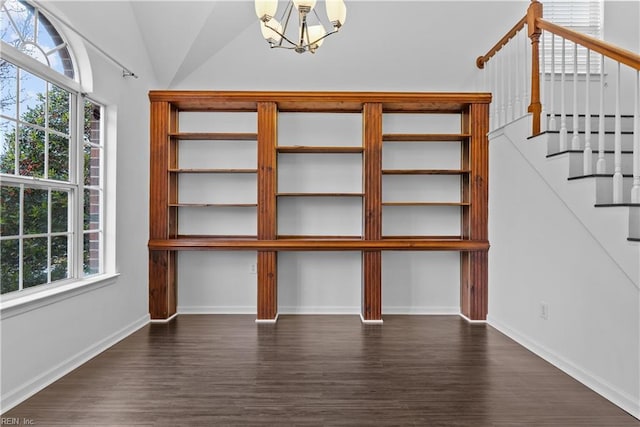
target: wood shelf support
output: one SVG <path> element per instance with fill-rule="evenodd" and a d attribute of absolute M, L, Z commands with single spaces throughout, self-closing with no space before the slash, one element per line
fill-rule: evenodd
<path fill-rule="evenodd" d="M 258 239 L 267 240 L 277 239 L 277 218 L 276 214 L 277 204 L 276 198 L 277 182 L 277 105 L 273 102 L 259 102 L 257 107 L 258 113 Z M 257 286 L 257 321 L 275 321 L 277 317 L 277 251 L 258 251 Z"/>
<path fill-rule="evenodd" d="M 177 199 L 177 178 L 168 176 L 168 168 L 177 162 L 177 146 L 170 141 L 169 132 L 177 128 L 177 111 L 167 102 L 151 102 L 150 157 L 150 226 L 149 233 L 150 239 L 162 239 L 175 238 L 177 234 L 177 209 L 168 206 Z M 175 252 L 165 251 L 149 251 L 149 312 L 152 320 L 167 320 L 177 312 L 176 294 L 176 261 Z"/>
<path fill-rule="evenodd" d="M 462 160 L 462 167 L 471 170 L 470 176 L 462 181 L 462 201 L 471 203 L 463 210 L 461 230 L 464 239 L 475 240 L 488 240 L 488 179 L 489 175 L 488 140 L 488 121 L 489 113 L 487 104 L 471 104 L 467 111 L 462 115 L 463 129 L 469 129 L 471 134 L 468 142 L 463 145 Z M 481 321 L 486 320 L 488 308 L 488 250 L 476 252 L 461 252 L 461 276 L 460 291 L 461 313 L 469 319 Z"/>
<path fill-rule="evenodd" d="M 364 199 L 363 203 L 364 209 L 364 240 L 380 240 L 382 236 L 382 143 L 383 139 L 382 130 L 382 103 L 365 103 L 363 107 L 364 151 Z M 381 278 L 381 266 L 382 260 L 381 251 L 366 251 L 362 253 L 363 277 L 362 318 L 365 322 L 382 321 Z"/>

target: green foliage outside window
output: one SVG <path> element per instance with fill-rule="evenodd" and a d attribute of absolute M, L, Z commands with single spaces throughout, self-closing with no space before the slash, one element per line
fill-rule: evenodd
<path fill-rule="evenodd" d="M 19 118 L 19 123 L 12 120 L 2 120 L 0 155 L 0 173 L 45 178 L 68 183 L 70 179 L 70 107 L 71 97 L 69 92 L 47 83 L 47 91 L 36 94 Z M 22 231 L 23 289 L 70 277 L 68 260 L 71 242 L 70 215 L 70 192 L 66 189 L 31 187 L 25 182 L 22 197 Z M 20 212 L 21 204 L 20 187 L 16 184 L 3 184 L 0 188 L 0 236 L 4 237 L 0 244 L 0 284 L 2 294 L 19 290 L 20 242 Z M 90 141 L 92 123 L 99 119 L 99 108 L 91 102 L 86 102 L 84 116 L 84 139 L 79 149 L 84 158 L 84 176 L 77 179 L 87 182 L 92 175 L 91 167 L 92 155 Z M 15 109 L 16 97 L 9 99 L 10 91 L 3 89 L 0 105 L 5 116 Z M 6 67 L 16 67 L 2 60 L 0 72 L 3 76 L 11 72 Z M 84 261 L 86 271 L 89 261 L 89 251 L 85 250 Z M 67 233 L 63 235 L 49 235 L 52 233 Z"/>

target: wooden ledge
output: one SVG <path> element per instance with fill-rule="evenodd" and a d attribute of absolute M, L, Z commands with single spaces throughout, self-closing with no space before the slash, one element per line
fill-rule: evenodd
<path fill-rule="evenodd" d="M 491 102 L 491 93 L 461 92 L 457 93 L 445 92 L 292 92 L 246 91 L 188 91 L 154 90 L 149 92 L 150 102 L 167 102 L 182 111 L 257 111 L 257 104 L 264 102 L 276 103 L 280 112 L 343 112 L 360 113 L 365 103 L 382 103 L 384 112 L 421 112 L 456 113 L 461 111 L 471 104 L 487 104 Z"/>
<path fill-rule="evenodd" d="M 385 250 L 436 251 L 485 251 L 489 249 L 489 242 L 485 240 L 419 239 L 408 240 L 402 239 L 368 240 L 352 239 L 333 239 L 311 238 L 294 239 L 260 240 L 246 239 L 248 240 L 216 238 L 183 238 L 181 239 L 150 240 L 148 246 L 150 250 L 167 250 L 171 251 L 186 250 L 242 250 L 295 251 L 340 251 Z"/>

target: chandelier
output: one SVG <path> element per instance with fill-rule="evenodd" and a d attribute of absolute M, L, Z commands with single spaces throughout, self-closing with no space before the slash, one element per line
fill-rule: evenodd
<path fill-rule="evenodd" d="M 322 44 L 325 38 L 339 31 L 345 21 L 346 15 L 346 7 L 343 0 L 325 0 L 327 19 L 332 28 L 328 33 L 316 10 L 316 0 L 290 0 L 279 18 L 275 18 L 278 6 L 278 0 L 255 0 L 255 10 L 260 22 L 262 34 L 272 48 L 279 48 L 290 49 L 300 53 L 309 52 L 314 53 Z M 289 26 L 293 27 L 291 20 L 291 14 L 298 15 L 297 31 L 287 31 Z"/>

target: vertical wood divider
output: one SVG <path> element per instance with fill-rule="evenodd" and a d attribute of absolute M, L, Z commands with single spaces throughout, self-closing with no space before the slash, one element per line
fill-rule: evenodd
<path fill-rule="evenodd" d="M 487 104 L 471 104 L 468 113 L 463 113 L 463 127 L 471 133 L 468 143 L 463 143 L 463 162 L 468 162 L 468 166 L 471 171 L 467 183 L 463 185 L 463 201 L 467 196 L 471 204 L 463 210 L 462 235 L 464 239 L 479 240 L 488 240 L 488 180 L 489 176 L 488 139 L 488 124 L 489 110 Z M 488 250 L 469 252 L 461 252 L 461 313 L 471 320 L 486 320 L 488 305 Z"/>
<path fill-rule="evenodd" d="M 258 224 L 257 239 L 273 240 L 277 238 L 277 219 L 276 215 L 277 205 L 276 195 L 277 189 L 277 104 L 273 102 L 259 102 L 257 106 L 258 122 L 257 126 L 258 134 L 257 148 L 258 168 L 257 180 L 258 184 Z M 277 251 L 257 251 L 257 320 L 275 320 L 277 316 Z"/>
<path fill-rule="evenodd" d="M 151 102 L 150 157 L 150 214 L 149 239 L 166 239 L 177 235 L 177 210 L 170 211 L 168 207 L 170 200 L 177 199 L 177 185 L 176 178 L 169 179 L 168 169 L 173 162 L 177 162 L 177 143 L 170 140 L 169 133 L 177 129 L 177 111 L 167 102 Z M 176 286 L 176 262 L 175 251 L 149 251 L 149 312 L 152 320 L 165 320 L 176 314 L 177 309 Z"/>
<path fill-rule="evenodd" d="M 363 206 L 364 210 L 364 240 L 380 240 L 382 236 L 382 131 L 382 103 L 365 103 L 363 107 L 363 143 L 364 147 L 363 168 L 364 194 Z M 381 267 L 382 259 L 380 250 L 373 251 L 363 251 L 362 257 L 363 271 L 362 310 L 362 317 L 365 322 L 382 322 L 382 298 Z"/>

